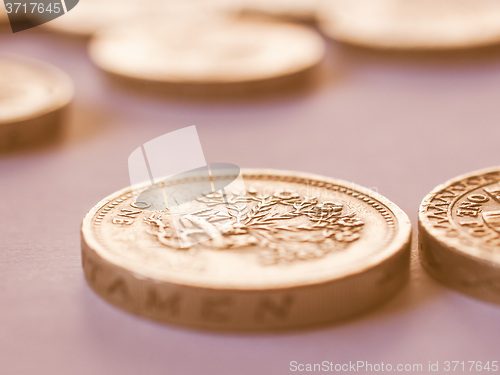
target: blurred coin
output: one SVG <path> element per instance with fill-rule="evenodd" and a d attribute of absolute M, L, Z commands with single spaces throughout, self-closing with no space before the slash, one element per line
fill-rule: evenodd
<path fill-rule="evenodd" d="M 5 149 L 23 145 L 36 143 L 48 139 L 56 135 L 61 126 L 63 112 L 73 98 L 73 89 L 72 84 L 68 76 L 57 68 L 38 61 L 10 55 L 0 55 L 0 149 Z"/>
<path fill-rule="evenodd" d="M 318 15 L 322 29 L 329 36 L 338 41 L 375 48 L 432 50 L 437 49 L 452 49 L 483 46 L 500 42 L 500 0 L 494 0 L 372 0 L 326 0 L 323 5 Z"/>
<path fill-rule="evenodd" d="M 87 37 L 91 35 L 99 29 L 117 23 L 126 22 L 131 18 L 136 17 L 142 10 L 142 4 L 147 5 L 148 1 L 140 2 L 132 0 L 86 0 L 80 2 L 74 9 L 63 16 L 46 24 L 46 28 L 63 33 L 68 34 Z"/>
<path fill-rule="evenodd" d="M 178 94 L 183 91 L 192 92 L 210 93 L 230 91 L 246 92 L 282 80 L 293 82 L 308 77 L 321 60 L 325 49 L 323 40 L 316 32 L 304 26 L 262 20 L 219 17 L 199 18 L 194 17 L 165 23 L 147 20 L 122 27 L 104 30 L 96 35 L 91 42 L 90 49 L 91 58 L 98 67 L 119 81 L 134 84 L 140 87 L 162 87 Z"/>
<path fill-rule="evenodd" d="M 154 16 L 162 16 L 164 22 L 169 22 L 179 17 L 188 17 L 195 14 L 201 14 L 214 13 L 228 11 L 229 7 L 227 3 L 232 0 L 185 0 L 181 1 L 165 0 L 145 0 L 141 1 L 133 0 L 86 0 L 80 2 L 77 6 L 63 17 L 57 19 L 46 24 L 47 28 L 57 32 L 76 36 L 89 37 L 100 29 L 116 25 L 127 26 L 129 22 Z"/>
<path fill-rule="evenodd" d="M 448 181 L 437 187 L 423 199 L 419 213 L 419 232 L 420 254 L 424 266 L 430 274 L 440 281 L 455 289 L 472 296 L 500 304 L 500 168 L 496 167 L 463 175 Z"/>
<path fill-rule="evenodd" d="M 95 206 L 84 218 L 82 226 L 82 257 L 84 273 L 91 288 L 103 298 L 121 308 L 136 314 L 168 323 L 200 328 L 226 330 L 262 330 L 283 329 L 331 322 L 363 312 L 388 299 L 405 284 L 408 274 L 411 226 L 407 216 L 393 203 L 370 190 L 347 182 L 307 174 L 266 170 L 243 170 L 242 174 L 245 187 L 237 191 L 230 189 L 204 195 L 180 206 L 158 210 L 155 196 L 162 200 L 166 190 L 191 191 L 198 177 L 169 181 L 167 188 L 164 184 L 144 185 L 150 199 L 134 198 L 133 191 L 140 192 L 140 187 L 124 189 L 109 196 Z M 213 184 L 225 187 L 233 178 L 223 174 L 213 174 Z"/>
<path fill-rule="evenodd" d="M 234 2 L 240 6 L 242 12 L 260 15 L 264 15 L 287 19 L 308 22 L 315 21 L 319 0 L 240 0 Z"/>

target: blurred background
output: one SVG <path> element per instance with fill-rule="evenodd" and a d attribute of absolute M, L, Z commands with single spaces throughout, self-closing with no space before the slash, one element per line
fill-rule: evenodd
<path fill-rule="evenodd" d="M 289 333 L 245 335 L 193 331 L 151 322 L 118 310 L 93 293 L 86 284 L 81 270 L 79 226 L 85 213 L 102 198 L 129 184 L 127 156 L 143 143 L 171 131 L 196 124 L 207 162 L 233 163 L 243 168 L 271 168 L 314 173 L 350 181 L 374 189 L 400 206 L 411 218 L 415 232 L 419 202 L 433 187 L 456 175 L 498 164 L 500 129 L 500 50 L 493 32 L 473 45 L 427 48 L 370 48 L 369 42 L 355 45 L 316 24 L 316 3 L 273 1 L 273 10 L 254 4 L 193 1 L 183 4 L 156 1 L 140 2 L 141 11 L 126 2 L 82 0 L 71 12 L 47 24 L 13 34 L 0 11 L 0 53 L 14 54 L 50 63 L 70 75 L 76 91 L 60 136 L 42 144 L 11 148 L 0 153 L 0 328 L 0 372 L 7 374 L 242 374 L 289 374 L 291 361 L 302 363 L 366 361 L 370 363 L 421 364 L 428 374 L 428 363 L 439 361 L 442 373 L 445 361 L 498 361 L 500 307 L 455 293 L 436 282 L 423 271 L 414 253 L 411 280 L 392 300 L 372 312 L 329 327 Z M 91 60 L 88 50 L 90 38 L 96 39 L 105 27 L 126 27 L 164 5 L 165 25 L 183 18 L 227 16 L 250 17 L 278 24 L 285 21 L 305 28 L 325 44 L 325 55 L 301 70 L 308 75 L 276 74 L 250 90 L 239 82 L 233 82 L 227 90 L 201 84 L 203 90 L 188 90 L 181 96 L 160 73 L 158 82 L 112 78 Z M 460 17 L 477 25 L 476 15 L 460 12 Z M 447 11 L 452 13 L 457 5 L 450 1 Z M 202 27 L 193 30 L 194 36 L 205 33 Z M 480 373 L 459 370 L 450 373 Z"/>

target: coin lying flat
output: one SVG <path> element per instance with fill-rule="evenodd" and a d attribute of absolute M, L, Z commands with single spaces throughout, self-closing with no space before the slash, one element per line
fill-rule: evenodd
<path fill-rule="evenodd" d="M 273 330 L 328 323 L 363 312 L 386 300 L 404 285 L 408 274 L 411 226 L 407 216 L 394 204 L 370 190 L 350 183 L 313 175 L 269 170 L 243 170 L 244 189 L 204 194 L 179 208 L 158 209 L 155 199 L 133 198 L 148 186 L 123 189 L 98 203 L 84 218 L 82 226 L 82 257 L 84 273 L 91 288 L 107 301 L 132 313 L 164 322 L 198 328 L 224 330 Z M 167 190 L 190 191 L 196 177 L 170 182 Z M 159 184 L 147 188 L 149 197 L 165 195 L 165 185 Z M 223 187 L 228 176 L 213 174 L 213 183 Z"/>
<path fill-rule="evenodd" d="M 443 283 L 457 290 L 477 298 L 500 303 L 500 168 L 496 167 L 463 175 L 448 181 L 437 187 L 424 198 L 419 213 L 419 230 L 420 256 L 424 266 L 430 274 Z"/>
<path fill-rule="evenodd" d="M 41 142 L 55 136 L 61 128 L 64 111 L 71 101 L 73 96 L 73 87 L 69 77 L 58 69 L 52 66 L 38 61 L 10 55 L 0 55 L 0 111 L 0 149 L 7 149 L 13 147 Z"/>
<path fill-rule="evenodd" d="M 227 4 L 230 0 L 212 0 L 208 1 L 196 0 L 186 0 L 181 2 L 170 0 L 145 0 L 141 1 L 129 0 L 87 0 L 79 2 L 78 6 L 63 16 L 46 24 L 46 28 L 56 32 L 81 37 L 89 37 L 100 29 L 120 24 L 124 26 L 135 20 L 143 18 L 150 18 L 161 13 L 163 20 L 167 23 L 180 17 L 184 18 L 189 17 L 196 13 L 202 14 L 223 12 L 230 11 Z"/>
<path fill-rule="evenodd" d="M 125 21 L 132 17 L 136 16 L 141 10 L 140 5 L 136 2 L 128 0 L 86 0 L 80 2 L 74 9 L 63 16 L 48 23 L 44 27 L 51 30 L 62 33 L 77 36 L 87 37 L 93 34 L 97 30 L 110 24 Z"/>
<path fill-rule="evenodd" d="M 496 0 L 444 0 L 440 1 L 426 0 L 327 0 L 322 8 L 319 16 L 323 31 L 333 39 L 352 44 L 376 48 L 397 49 L 416 49 L 423 50 L 469 48 L 488 45 L 500 42 L 500 2 Z"/>
<path fill-rule="evenodd" d="M 307 22 L 311 22 L 315 20 L 318 6 L 320 1 L 318 0 L 271 0 L 273 1 L 265 0 L 239 0 L 235 2 L 240 8 L 241 12 L 249 13 L 259 15 L 264 15 L 287 19 Z"/>
<path fill-rule="evenodd" d="M 323 40 L 316 32 L 304 26 L 262 20 L 221 17 L 194 19 L 185 19 L 167 23 L 142 22 L 108 30 L 98 33 L 92 41 L 90 47 L 90 54 L 95 64 L 111 76 L 125 82 L 145 86 L 170 88 L 174 92 L 186 91 L 193 92 L 206 90 L 210 93 L 227 90 L 246 92 L 282 79 L 290 81 L 307 76 L 322 59 L 325 48 Z"/>

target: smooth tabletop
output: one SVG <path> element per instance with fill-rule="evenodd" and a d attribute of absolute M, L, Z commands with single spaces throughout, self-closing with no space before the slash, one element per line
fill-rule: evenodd
<path fill-rule="evenodd" d="M 423 55 L 379 52 L 328 43 L 329 49 L 316 84 L 304 91 L 261 98 L 211 101 L 163 98 L 122 90 L 110 84 L 89 60 L 85 42 L 35 29 L 19 33 L 0 32 L 0 51 L 36 58 L 58 66 L 73 78 L 77 91 L 63 139 L 51 145 L 0 154 L 0 374 L 134 375 L 139 374 L 235 374 L 242 375 L 295 373 L 290 362 L 307 363 L 365 361 L 371 364 L 423 364 L 423 373 L 462 373 L 444 371 L 444 361 L 500 361 L 500 307 L 455 293 L 428 277 L 413 254 L 411 280 L 393 299 L 370 313 L 331 326 L 293 332 L 249 335 L 200 332 L 151 322 L 115 308 L 93 293 L 83 278 L 80 251 L 80 224 L 85 213 L 104 197 L 128 185 L 127 159 L 130 153 L 146 141 L 179 128 L 196 124 L 207 161 L 233 163 L 246 168 L 270 168 L 309 172 L 351 181 L 374 189 L 400 206 L 411 218 L 416 235 L 417 209 L 423 197 L 435 186 L 462 173 L 498 164 L 500 131 L 500 48 Z M 439 372 L 429 371 L 428 364 L 439 362 Z M 463 373 L 496 373 L 491 371 Z"/>

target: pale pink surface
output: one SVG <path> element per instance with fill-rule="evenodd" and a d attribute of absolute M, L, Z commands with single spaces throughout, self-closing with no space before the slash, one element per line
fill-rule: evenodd
<path fill-rule="evenodd" d="M 411 282 L 390 302 L 369 314 L 332 327 L 285 334 L 251 335 L 229 335 L 192 331 L 153 323 L 114 308 L 92 292 L 85 282 L 80 264 L 79 225 L 84 214 L 102 198 L 128 184 L 127 157 L 142 143 L 175 129 L 197 124 L 207 161 L 234 163 L 242 167 L 262 167 L 304 171 L 343 179 L 374 188 L 406 210 L 415 225 L 418 206 L 425 193 L 448 178 L 499 163 L 500 115 L 500 49 L 486 51 L 424 58 L 401 55 L 397 56 L 332 46 L 324 67 L 323 82 L 313 90 L 293 97 L 233 103 L 197 103 L 157 99 L 121 92 L 107 85 L 89 61 L 83 43 L 32 31 L 16 34 L 0 34 L 0 51 L 30 56 L 57 65 L 71 75 L 77 84 L 76 98 L 67 136 L 62 144 L 0 156 L 0 374 L 69 374 L 73 375 L 144 374 L 290 374 L 289 361 L 307 362 L 363 360 L 373 363 L 423 363 L 450 360 L 499 360 L 500 307 L 462 296 L 436 283 L 414 262 Z"/>

